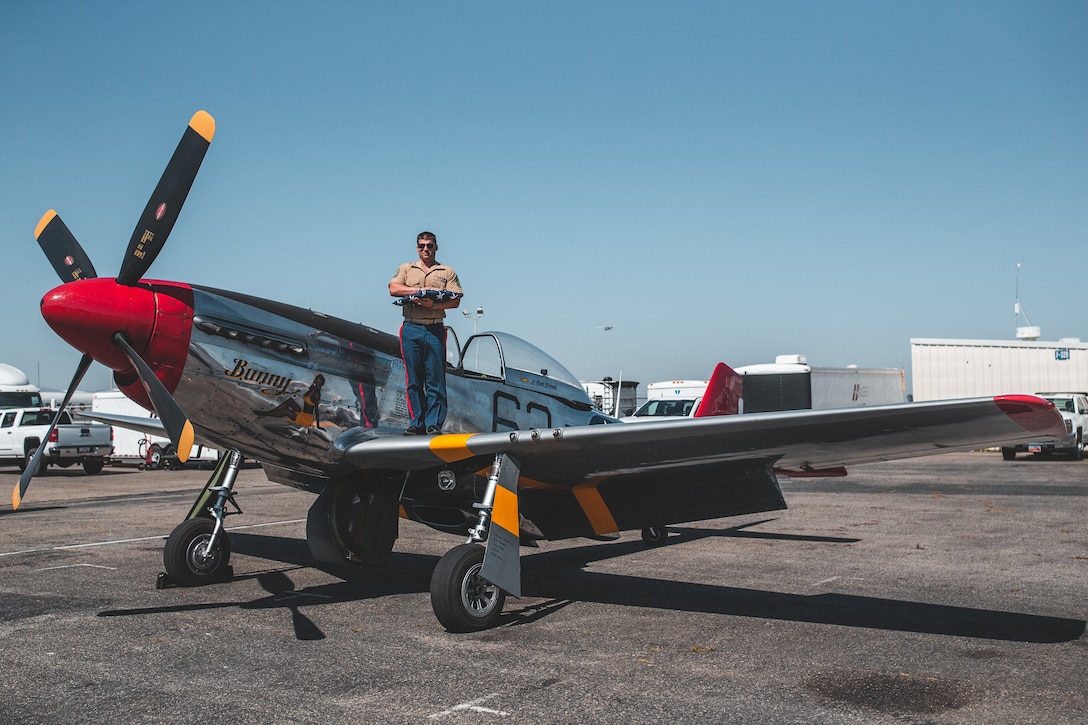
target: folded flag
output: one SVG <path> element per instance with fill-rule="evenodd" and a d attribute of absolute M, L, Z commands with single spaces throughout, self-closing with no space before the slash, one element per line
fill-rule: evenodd
<path fill-rule="evenodd" d="M 429 298 L 436 302 L 444 302 L 462 297 L 463 293 L 446 290 L 430 289 L 424 289 L 419 292 L 407 296 L 396 298 L 393 302 L 394 305 L 401 306 L 408 303 L 414 299 L 424 299 Z"/>

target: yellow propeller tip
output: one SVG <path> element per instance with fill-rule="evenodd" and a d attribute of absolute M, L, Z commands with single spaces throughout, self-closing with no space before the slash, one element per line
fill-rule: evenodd
<path fill-rule="evenodd" d="M 188 459 L 195 441 L 195 435 L 193 427 L 190 421 L 186 420 L 180 435 L 176 453 L 178 459 L 181 463 L 185 463 Z"/>
<path fill-rule="evenodd" d="M 214 137 L 215 129 L 215 122 L 213 117 L 205 111 L 202 110 L 195 113 L 190 121 L 189 126 L 206 140 L 210 143 Z"/>
<path fill-rule="evenodd" d="M 13 510 L 17 510 L 21 503 L 21 499 L 20 488 L 19 484 L 16 484 L 13 490 L 12 495 L 12 506 Z"/>
<path fill-rule="evenodd" d="M 37 225 L 34 233 L 35 239 L 39 238 L 42 232 L 57 215 L 57 211 L 51 209 L 42 216 Z"/>

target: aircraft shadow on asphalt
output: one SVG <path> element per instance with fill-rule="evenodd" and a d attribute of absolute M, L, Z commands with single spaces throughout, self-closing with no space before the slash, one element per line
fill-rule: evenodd
<path fill-rule="evenodd" d="M 600 543 L 524 555 L 523 560 L 523 597 L 542 601 L 524 603 L 510 599 L 498 626 L 519 626 L 535 622 L 573 603 L 584 602 L 862 628 L 1043 644 L 1073 641 L 1084 635 L 1087 623 L 1083 620 L 835 593 L 798 594 L 590 571 L 590 563 L 646 552 L 648 547 L 640 540 L 626 540 L 610 544 Z M 287 570 L 279 569 L 237 576 L 233 581 L 255 579 L 269 595 L 247 602 L 220 602 L 102 611 L 100 617 L 147 615 L 237 607 L 246 610 L 283 608 L 289 611 L 298 640 L 323 639 L 325 633 L 299 608 L 379 598 L 399 594 L 428 594 L 430 577 L 437 560 L 435 556 L 394 552 L 391 566 L 385 570 L 329 565 L 311 560 L 304 540 L 231 532 L 232 551 L 289 565 L 292 569 L 317 568 L 342 581 L 296 590 Z M 668 546 L 714 537 L 774 539 L 831 543 L 855 543 L 860 539 L 756 532 L 744 530 L 771 519 L 722 530 L 671 528 Z"/>

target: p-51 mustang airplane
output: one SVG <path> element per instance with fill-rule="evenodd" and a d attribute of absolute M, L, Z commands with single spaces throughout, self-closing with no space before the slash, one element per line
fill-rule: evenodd
<path fill-rule="evenodd" d="M 614 538 L 620 531 L 641 529 L 647 544 L 661 544 L 668 525 L 786 508 L 776 475 L 844 475 L 844 465 L 1028 441 L 1063 433 L 1061 417 L 1048 402 L 1027 395 L 849 409 L 737 415 L 740 377 L 719 364 L 696 418 L 628 426 L 595 410 L 576 378 L 549 356 L 515 336 L 492 332 L 475 334 L 462 346 L 450 330 L 448 434 L 406 438 L 405 376 L 397 336 L 287 304 L 198 285 L 142 279 L 169 235 L 215 132 L 213 117 L 202 111 L 194 115 L 134 231 L 117 278 L 99 278 L 85 252 L 54 210 L 43 215 L 34 235 L 64 283 L 44 296 L 40 311 L 57 334 L 83 353 L 61 411 L 93 360 L 112 369 L 119 390 L 158 415 L 158 419 L 97 415 L 97 420 L 169 436 L 182 463 L 195 441 L 226 452 L 185 520 L 172 532 L 163 550 L 167 575 L 184 586 L 216 581 L 229 571 L 230 542 L 223 525 L 242 457 L 260 461 L 269 479 L 318 494 L 307 517 L 307 541 L 315 560 L 387 565 L 402 517 L 466 539 L 439 560 L 431 580 L 431 601 L 438 620 L 451 632 L 484 629 L 497 623 L 507 594 L 521 596 L 519 545 L 573 537 Z M 40 447 L 12 494 L 13 509 L 20 507 L 41 454 Z"/>

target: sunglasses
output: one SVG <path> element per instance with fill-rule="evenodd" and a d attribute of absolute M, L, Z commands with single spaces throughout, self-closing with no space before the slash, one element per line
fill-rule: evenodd
<path fill-rule="evenodd" d="M 417 249 L 433 249 L 438 246 L 434 243 L 425 243 L 421 244 L 417 244 Z"/>

